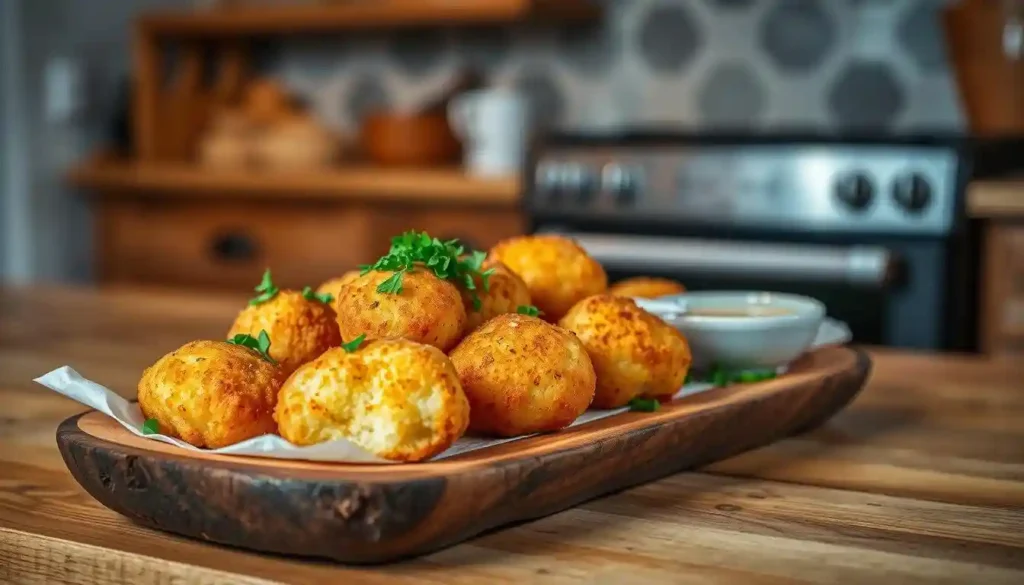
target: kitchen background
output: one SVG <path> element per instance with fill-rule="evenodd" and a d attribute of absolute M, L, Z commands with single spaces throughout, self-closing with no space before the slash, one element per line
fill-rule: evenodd
<path fill-rule="evenodd" d="M 325 120 L 349 129 L 370 105 L 412 106 L 434 93 L 462 66 L 482 67 L 495 82 L 519 87 L 531 95 L 545 123 L 559 127 L 589 129 L 610 125 L 660 124 L 714 130 L 762 130 L 793 126 L 820 130 L 880 128 L 899 132 L 956 130 L 963 124 L 939 23 L 940 2 L 933 0 L 700 0 L 608 0 L 609 12 L 599 25 L 557 29 L 515 28 L 363 36 L 344 40 L 324 39 L 277 44 L 268 51 L 269 67 L 310 100 Z"/>
<path fill-rule="evenodd" d="M 359 115 L 373 105 L 412 106 L 441 87 L 462 64 L 482 67 L 496 82 L 518 85 L 531 95 L 546 123 L 561 127 L 588 128 L 640 122 L 725 130 L 798 126 L 818 130 L 884 128 L 895 132 L 946 131 L 962 128 L 963 121 L 938 22 L 938 11 L 946 2 L 931 0 L 613 0 L 601 25 L 558 29 L 525 26 L 447 31 L 359 33 L 305 38 L 274 38 L 261 48 L 263 64 L 309 101 L 324 122 L 351 131 Z M 108 135 L 119 90 L 129 67 L 130 22 L 139 13 L 194 4 L 171 0 L 125 0 L 104 3 L 102 8 L 73 0 L 23 0 L 3 3 L 3 71 L 5 182 L 3 275 L 12 281 L 88 281 L 92 274 L 92 237 L 88 202 L 70 195 L 62 174 Z M 47 72 L 58 77 L 60 67 L 72 68 L 73 95 L 47 95 Z"/>
<path fill-rule="evenodd" d="M 432 101 L 469 69 L 481 73 L 488 84 L 519 89 L 528 97 L 537 126 L 554 133 L 599 134 L 619 129 L 671 129 L 689 133 L 764 136 L 803 133 L 841 137 L 867 135 L 881 141 L 923 136 L 933 139 L 970 138 L 975 130 L 942 16 L 952 5 L 1011 6 L 1016 0 L 604 0 L 597 21 L 511 22 L 502 25 L 356 29 L 319 34 L 268 35 L 247 46 L 247 59 L 262 78 L 276 80 L 306 106 L 318 124 L 355 143 L 371 112 L 412 112 Z M 69 0 L 6 0 L 0 3 L 0 232 L 0 278 L 11 284 L 38 282 L 227 285 L 250 281 L 256 263 L 296 264 L 276 241 L 310 232 L 301 226 L 313 220 L 369 242 L 375 231 L 390 232 L 421 220 L 460 237 L 464 225 L 488 238 L 529 228 L 516 204 L 486 203 L 486 193 L 519 196 L 527 183 L 470 180 L 453 171 L 434 181 L 401 169 L 369 166 L 369 184 L 340 167 L 307 173 L 305 185 L 265 187 L 245 175 L 212 172 L 159 156 L 145 169 L 128 160 L 99 166 L 88 162 L 101 151 L 137 135 L 131 131 L 132 27 L 138 16 L 166 10 L 215 10 L 208 1 L 128 0 L 98 4 Z M 976 320 L 993 324 L 1012 292 L 1005 280 L 991 286 L 970 282 L 983 301 Z M 312 278 L 350 259 L 329 256 L 322 239 L 303 244 L 322 256 L 286 278 Z M 1011 249 L 1016 236 L 996 229 L 1004 223 L 981 213 L 970 222 L 993 226 L 989 249 Z M 480 201 L 457 208 L 435 196 L 442 192 L 470 193 L 479 185 Z M 955 247 L 976 266 L 987 261 L 966 237 L 934 246 Z M 370 199 L 377 178 L 406 194 Z M 342 185 L 370 185 L 360 207 Z M 415 184 L 441 185 L 411 204 Z M 317 200 L 299 201 L 282 193 L 318 191 Z M 1000 149 L 1000 160 L 1019 160 L 1019 148 Z M 277 193 L 275 197 L 247 197 L 250 186 Z M 1017 196 L 995 200 L 1000 209 L 1014 208 Z M 896 310 L 880 292 L 878 313 Z M 157 141 L 176 130 L 173 122 L 156 133 Z M 165 66 L 183 56 L 174 50 L 162 57 Z M 179 114 L 158 111 L 154 125 Z M 950 257 L 937 254 L 929 266 L 939 266 Z M 195 136 L 168 147 L 177 153 Z M 1021 328 L 1007 337 L 1024 338 L 1024 317 Z"/>

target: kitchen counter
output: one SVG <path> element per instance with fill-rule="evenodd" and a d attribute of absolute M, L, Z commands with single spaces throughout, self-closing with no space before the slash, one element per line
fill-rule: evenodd
<path fill-rule="evenodd" d="M 183 539 L 139 527 L 97 504 L 71 479 L 56 449 L 54 434 L 57 423 L 83 408 L 32 383 L 32 378 L 64 363 L 129 396 L 143 367 L 189 339 L 222 337 L 243 298 L 230 296 L 191 296 L 159 291 L 40 289 L 0 289 L 0 466 L 0 582 L 121 583 L 370 583 L 655 583 L 704 582 L 750 584 L 793 582 L 934 583 L 1024 583 L 1024 365 L 969 358 L 874 350 L 875 369 L 868 387 L 850 407 L 820 429 L 691 473 L 679 474 L 536 521 L 494 533 L 417 560 L 378 568 L 357 568 L 259 555 Z"/>

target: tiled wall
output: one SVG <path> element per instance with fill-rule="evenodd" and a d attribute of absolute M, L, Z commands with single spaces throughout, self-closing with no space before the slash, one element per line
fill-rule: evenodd
<path fill-rule="evenodd" d="M 462 64 L 482 67 L 497 84 L 516 85 L 531 95 L 541 120 L 556 127 L 584 129 L 618 125 L 675 126 L 700 130 L 773 129 L 927 131 L 959 130 L 964 125 L 938 18 L 942 0 L 606 0 L 609 15 L 598 27 L 538 29 L 534 27 L 437 32 L 429 31 L 296 40 L 274 45 L 268 56 L 270 67 L 307 97 L 322 117 L 335 126 L 351 129 L 361 113 L 380 103 L 408 109 L 440 90 Z"/>

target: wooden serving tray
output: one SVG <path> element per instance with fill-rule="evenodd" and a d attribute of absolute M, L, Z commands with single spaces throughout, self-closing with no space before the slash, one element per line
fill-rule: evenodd
<path fill-rule="evenodd" d="M 863 351 L 841 347 L 819 349 L 801 358 L 784 377 L 756 384 L 719 388 L 677 400 L 652 413 L 627 412 L 555 433 L 527 438 L 429 463 L 388 465 L 332 464 L 192 453 L 164 443 L 137 437 L 98 411 L 79 415 L 62 422 L 57 432 L 57 443 L 67 466 L 79 483 L 103 505 L 141 524 L 185 536 L 265 552 L 324 558 L 355 564 L 382 563 L 438 550 L 499 526 L 552 514 L 596 497 L 680 471 L 707 464 L 818 426 L 849 403 L 867 381 L 872 361 Z"/>

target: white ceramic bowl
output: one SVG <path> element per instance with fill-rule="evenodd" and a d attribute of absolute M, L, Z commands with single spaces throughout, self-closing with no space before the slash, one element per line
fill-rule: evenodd
<path fill-rule="evenodd" d="M 791 363 L 812 345 L 825 318 L 825 306 L 817 300 L 799 295 L 767 292 L 725 291 L 718 292 L 702 291 L 650 300 L 636 300 L 641 307 L 658 315 L 678 328 L 688 340 L 696 368 L 704 368 L 713 364 L 730 368 L 772 368 Z M 747 313 L 741 316 L 700 314 L 705 311 Z"/>

